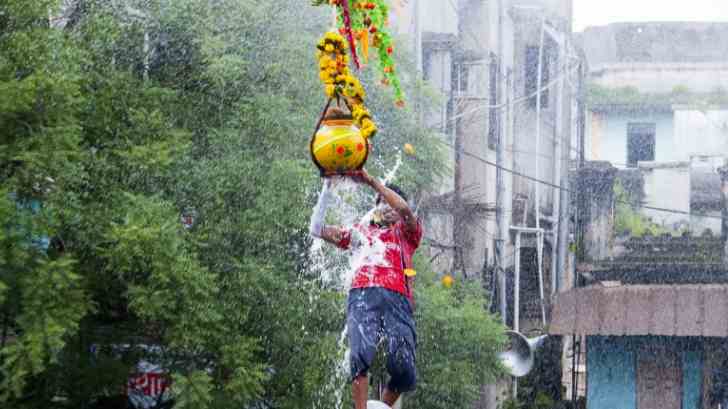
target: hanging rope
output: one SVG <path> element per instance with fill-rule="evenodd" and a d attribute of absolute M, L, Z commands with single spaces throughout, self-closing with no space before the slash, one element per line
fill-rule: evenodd
<path fill-rule="evenodd" d="M 358 70 L 361 68 L 359 60 L 357 55 L 356 46 L 354 39 L 351 23 L 351 18 L 348 0 L 341 0 L 341 2 L 345 34 L 347 38 L 350 48 L 353 61 L 356 68 Z"/>
<path fill-rule="evenodd" d="M 334 98 L 329 98 L 319 118 L 309 144 L 309 149 L 313 161 L 320 171 L 322 176 L 324 175 L 325 171 L 316 158 L 313 152 L 313 146 L 316 135 L 320 129 L 324 119 L 333 99 Z"/>

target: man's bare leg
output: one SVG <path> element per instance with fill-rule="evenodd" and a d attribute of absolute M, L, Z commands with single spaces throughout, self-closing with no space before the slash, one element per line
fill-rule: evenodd
<path fill-rule="evenodd" d="M 367 405 L 368 395 L 368 375 L 360 375 L 356 377 L 352 383 L 352 397 L 355 405 L 355 409 L 366 409 Z"/>
<path fill-rule="evenodd" d="M 400 396 L 400 393 L 392 391 L 391 391 L 387 388 L 385 388 L 383 395 L 383 402 L 387 404 L 388 406 L 393 407 L 396 402 Z"/>

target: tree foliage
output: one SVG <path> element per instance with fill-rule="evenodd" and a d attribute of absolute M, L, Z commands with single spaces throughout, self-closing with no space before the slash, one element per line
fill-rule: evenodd
<path fill-rule="evenodd" d="M 337 342 L 344 322 L 343 295 L 325 287 L 305 273 L 310 242 L 305 229 L 319 179 L 305 149 L 325 99 L 316 80 L 314 44 L 328 20 L 326 13 L 301 3 L 228 0 L 72 1 L 65 27 L 52 27 L 47 16 L 59 15 L 58 1 L 7 0 L 0 8 L 0 405 L 14 407 L 87 407 L 119 394 L 139 358 L 154 360 L 169 372 L 177 408 L 237 408 L 248 405 L 282 408 L 333 407 L 344 384 L 333 382 L 339 361 Z M 459 403 L 471 400 L 479 377 L 495 370 L 492 353 L 499 332 L 472 291 L 464 299 L 427 285 L 421 297 L 422 382 L 437 386 L 456 374 L 461 383 L 447 389 Z M 441 151 L 432 134 L 419 126 L 414 109 L 394 109 L 391 92 L 370 85 L 368 91 L 380 127 L 369 169 L 377 175 L 392 167 L 404 142 L 417 146 L 417 158 L 406 158 L 398 176 L 407 187 L 421 195 L 439 174 Z M 435 407 L 441 395 L 422 393 L 413 399 L 422 407 Z M 196 217 L 188 230 L 179 221 L 182 213 Z M 404 89 L 412 92 L 422 86 L 410 78 Z M 377 83 L 372 72 L 364 72 L 365 85 Z"/>

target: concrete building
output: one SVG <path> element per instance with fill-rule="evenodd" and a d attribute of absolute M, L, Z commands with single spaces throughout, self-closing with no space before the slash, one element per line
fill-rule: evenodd
<path fill-rule="evenodd" d="M 499 137 L 505 149 L 501 162 L 503 167 L 546 182 L 539 183 L 506 171 L 503 176 L 505 227 L 505 240 L 510 242 L 510 226 L 542 227 L 548 231 L 546 242 L 552 242 L 551 231 L 558 220 L 559 190 L 547 183 L 558 185 L 566 175 L 571 152 L 577 149 L 571 141 L 576 125 L 576 87 L 579 81 L 578 68 L 580 60 L 571 43 L 571 1 L 506 0 L 489 2 L 466 0 L 422 0 L 405 3 L 396 19 L 396 30 L 422 42 L 412 48 L 420 51 L 423 77 L 444 96 L 441 105 L 425 116 L 425 123 L 440 130 L 446 142 L 451 145 L 453 178 L 443 181 L 439 193 L 459 197 L 464 206 L 483 214 L 462 231 L 463 255 L 457 270 L 469 276 L 479 276 L 484 266 L 494 262 L 496 228 L 497 168 L 483 161 L 497 163 Z M 538 75 L 539 52 L 542 38 L 542 73 Z M 457 255 L 451 254 L 444 265 L 457 263 Z M 443 237 L 443 242 L 454 244 L 452 237 Z M 543 90 L 537 93 L 539 79 Z"/>
<path fill-rule="evenodd" d="M 728 329 L 722 316 L 728 312 L 725 300 L 728 293 L 728 254 L 726 250 L 728 203 L 724 198 L 721 206 L 724 227 L 723 236 L 670 236 L 618 237 L 615 230 L 615 196 L 613 186 L 619 171 L 607 162 L 592 162 L 580 171 L 579 177 L 583 194 L 598 200 L 581 200 L 585 217 L 582 246 L 586 250 L 578 269 L 579 287 L 558 294 L 554 305 L 548 333 L 562 336 L 575 335 L 580 338 L 586 360 L 586 409 L 714 409 L 728 400 L 728 363 L 725 359 Z M 720 168 L 722 192 L 728 192 L 728 170 Z"/>
<path fill-rule="evenodd" d="M 639 169 L 644 181 L 644 201 L 651 207 L 676 209 L 685 213 L 718 215 L 717 196 L 711 201 L 693 200 L 718 191 L 719 181 L 715 170 L 722 165 L 728 151 L 728 56 L 726 42 L 728 38 L 728 23 L 621 23 L 586 29 L 580 39 L 589 63 L 590 101 L 587 130 L 586 147 L 588 159 L 608 161 L 620 169 Z M 643 214 L 661 228 L 677 232 L 687 230 L 702 232 L 708 229 L 716 233 L 721 227 L 717 219 L 643 209 Z"/>
<path fill-rule="evenodd" d="M 724 167 L 728 144 L 728 101 L 725 90 L 728 24 L 698 23 L 626 23 L 586 29 L 578 40 L 588 60 L 590 89 L 586 117 L 586 163 L 577 176 L 579 210 L 577 288 L 557 294 L 548 333 L 579 338 L 585 358 L 587 409 L 715 408 L 728 402 L 728 364 L 723 357 L 728 330 L 722 318 L 728 281 L 728 253 L 726 247 L 728 232 L 728 173 Z"/>
<path fill-rule="evenodd" d="M 525 333 L 543 331 L 550 296 L 559 289 L 570 288 L 574 257 L 569 251 L 572 214 L 567 190 L 570 168 L 580 148 L 577 143 L 577 123 L 580 101 L 582 57 L 573 45 L 571 33 L 572 0 L 417 0 L 402 4 L 395 21 L 395 29 L 410 38 L 424 78 L 443 95 L 441 104 L 424 116 L 425 124 L 440 131 L 444 142 L 449 146 L 449 164 L 454 172 L 433 189 L 433 197 L 419 209 L 427 216 L 429 242 L 439 270 L 460 279 L 481 279 L 492 291 L 493 310 L 500 312 L 508 325 Z M 481 407 L 495 408 L 498 403 L 492 393 L 485 393 Z"/>

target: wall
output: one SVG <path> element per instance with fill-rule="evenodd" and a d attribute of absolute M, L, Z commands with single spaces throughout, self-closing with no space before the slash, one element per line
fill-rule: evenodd
<path fill-rule="evenodd" d="M 690 200 L 692 192 L 690 176 L 695 162 L 704 159 L 721 165 L 728 152 L 728 109 L 721 109 L 717 107 L 708 107 L 701 111 L 689 106 L 675 106 L 674 113 L 634 113 L 617 112 L 613 113 L 597 112 L 588 113 L 588 120 L 586 144 L 587 157 L 592 160 L 607 160 L 620 169 L 626 167 L 627 157 L 627 130 L 629 122 L 654 122 L 656 126 L 655 162 L 640 164 L 645 184 L 646 204 L 656 207 L 674 209 L 687 212 L 693 210 L 703 213 L 701 209 L 691 209 Z M 644 209 L 643 213 L 665 227 L 674 228 L 678 225 L 690 226 L 692 231 L 699 233 L 710 228 L 714 233 L 720 231 L 720 220 L 714 218 L 696 217 L 691 218 L 683 215 Z"/>
<path fill-rule="evenodd" d="M 676 22 L 664 23 L 640 23 L 619 23 L 596 27 L 588 27 L 580 36 L 582 45 L 590 65 L 591 78 L 594 83 L 607 87 L 633 86 L 643 92 L 658 93 L 669 93 L 677 86 L 688 87 L 692 92 L 708 93 L 720 86 L 724 88 L 728 87 L 728 24 L 707 22 L 697 23 Z"/>
<path fill-rule="evenodd" d="M 390 21 L 391 25 L 397 33 L 407 35 L 413 40 L 415 36 L 415 21 L 416 3 L 419 2 L 420 12 L 420 28 L 421 32 L 428 32 L 454 34 L 458 34 L 458 18 L 456 10 L 451 3 L 457 6 L 458 0 L 416 0 L 412 0 L 405 2 L 400 2 L 396 1 L 392 2 Z M 403 5 L 398 6 L 399 2 Z"/>
<path fill-rule="evenodd" d="M 652 207 L 673 209 L 684 212 L 690 212 L 690 197 L 691 193 L 690 162 L 665 162 L 661 163 L 651 162 L 643 162 L 638 165 L 644 181 L 645 204 Z M 678 231 L 682 228 L 688 228 L 690 221 L 689 216 L 683 214 L 666 212 L 642 208 L 642 214 L 647 216 L 655 223 L 673 231 Z"/>
<path fill-rule="evenodd" d="M 588 337 L 587 346 L 587 409 L 636 409 L 636 386 L 635 353 L 626 347 L 625 338 Z"/>
<path fill-rule="evenodd" d="M 526 101 L 522 101 L 514 106 L 514 122 L 513 149 L 515 170 L 524 174 L 557 184 L 561 182 L 554 179 L 554 161 L 560 159 L 561 154 L 554 155 L 554 144 L 560 137 L 557 133 L 556 119 L 558 106 L 556 102 L 558 82 L 549 89 L 548 99 L 542 98 L 543 107 L 541 111 L 540 148 L 536 140 L 536 108 Z M 526 96 L 525 76 L 526 64 L 526 47 L 538 47 L 540 43 L 541 13 L 522 11 L 516 14 L 513 45 L 514 67 L 514 94 L 516 99 Z M 534 213 L 535 190 L 539 188 L 540 204 L 543 214 L 552 210 L 554 189 L 524 178 L 513 177 L 514 194 L 529 197 L 529 215 Z M 549 78 L 553 80 L 563 73 L 564 56 L 562 52 L 557 58 L 551 58 Z M 545 35 L 545 41 L 552 41 L 549 35 Z M 546 85 L 545 80 L 542 86 Z"/>
<path fill-rule="evenodd" d="M 700 409 L 702 400 L 703 358 L 703 338 L 671 337 L 611 337 L 589 336 L 587 343 L 587 409 L 636 409 L 637 396 L 636 383 L 636 366 L 637 354 L 655 345 L 663 345 L 680 353 L 682 364 L 682 409 Z"/>
<path fill-rule="evenodd" d="M 604 26 L 588 27 L 582 34 L 583 46 L 592 67 L 602 64 L 611 63 L 650 62 L 728 62 L 728 24 L 708 22 L 633 22 L 631 23 L 615 23 Z"/>
<path fill-rule="evenodd" d="M 728 63 L 613 63 L 590 66 L 592 83 L 605 87 L 623 87 L 628 86 L 636 88 L 641 92 L 650 93 L 671 93 L 675 87 L 687 87 L 691 92 L 708 93 L 720 87 L 724 89 L 728 88 Z"/>
<path fill-rule="evenodd" d="M 622 168 L 626 167 L 627 157 L 627 138 L 628 122 L 655 122 L 656 128 L 655 161 L 665 161 L 688 160 L 688 156 L 683 154 L 675 145 L 675 134 L 673 113 L 642 113 L 636 112 L 614 113 L 588 112 L 587 117 L 586 153 L 589 160 L 599 160 L 611 162 L 615 167 Z"/>
<path fill-rule="evenodd" d="M 674 114 L 675 136 L 675 147 L 684 156 L 679 160 L 686 160 L 692 155 L 714 155 L 719 154 L 728 155 L 728 107 L 707 107 L 701 110 L 686 106 L 676 106 Z M 727 73 L 724 78 L 728 78 Z"/>
<path fill-rule="evenodd" d="M 556 20 L 560 23 L 566 24 L 566 27 L 571 28 L 570 24 L 573 13 L 573 0 L 512 0 L 512 5 L 515 7 L 529 7 L 544 8 L 552 20 Z"/>
<path fill-rule="evenodd" d="M 703 354 L 698 351 L 685 351 L 682 356 L 683 378 L 683 392 L 682 409 L 697 409 L 701 408 L 702 394 L 702 381 L 703 359 Z"/>

